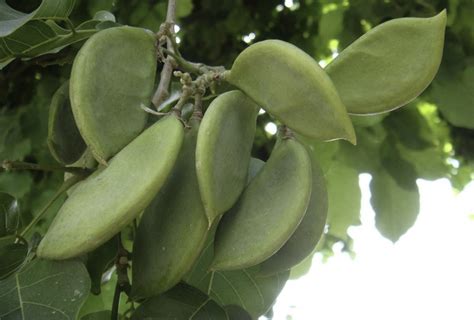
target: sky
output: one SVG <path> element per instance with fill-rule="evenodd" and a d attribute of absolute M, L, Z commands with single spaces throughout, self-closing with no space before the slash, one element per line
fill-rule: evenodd
<path fill-rule="evenodd" d="M 474 182 L 467 186 L 462 193 L 455 194 L 446 178 L 435 181 L 418 181 L 421 198 L 421 207 L 419 216 L 414 226 L 394 244 L 380 235 L 374 226 L 374 213 L 370 205 L 370 194 L 369 189 L 370 175 L 362 174 L 359 179 L 363 194 L 361 216 L 362 226 L 352 227 L 348 232 L 354 240 L 354 249 L 356 256 L 353 260 L 348 254 L 340 252 L 323 264 L 321 255 L 315 254 L 310 272 L 300 279 L 288 281 L 274 307 L 274 320 L 305 320 L 320 319 L 327 320 L 352 319 L 375 320 L 426 319 L 435 320 L 439 319 L 470 320 L 474 318 Z"/>

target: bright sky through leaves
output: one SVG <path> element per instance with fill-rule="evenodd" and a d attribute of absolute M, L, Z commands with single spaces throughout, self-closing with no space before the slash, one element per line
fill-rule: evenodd
<path fill-rule="evenodd" d="M 319 255 L 315 256 L 311 270 L 306 276 L 294 281 L 289 281 L 277 301 L 274 311 L 274 320 L 307 320 L 315 318 L 329 320 L 348 319 L 383 320 L 416 319 L 443 319 L 469 320 L 474 318 L 474 311 L 472 307 L 472 289 L 474 285 L 474 255 L 471 247 L 474 242 L 474 222 L 472 218 L 474 211 L 474 183 L 471 182 L 461 194 L 455 195 L 446 179 L 431 182 L 419 180 L 418 184 L 421 191 L 421 212 L 415 225 L 395 244 L 379 236 L 374 226 L 374 214 L 369 204 L 370 196 L 368 189 L 370 175 L 361 175 L 360 185 L 363 191 L 362 206 L 362 227 L 351 227 L 350 234 L 354 239 L 354 249 L 357 255 L 353 261 L 347 254 L 339 253 L 323 264 Z"/>

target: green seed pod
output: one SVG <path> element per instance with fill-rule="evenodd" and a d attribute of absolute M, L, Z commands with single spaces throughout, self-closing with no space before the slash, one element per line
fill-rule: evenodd
<path fill-rule="evenodd" d="M 164 183 L 172 169 L 180 149 L 183 138 L 183 127 L 180 121 L 174 116 L 167 116 L 146 130 L 118 153 L 110 162 L 106 168 L 98 170 L 79 185 L 62 206 L 38 248 L 37 255 L 42 258 L 53 259 L 66 259 L 86 253 L 96 248 L 105 242 L 127 225 L 148 205 Z"/>
<path fill-rule="evenodd" d="M 312 189 L 310 201 L 304 217 L 296 230 L 282 248 L 267 260 L 261 264 L 260 272 L 264 275 L 270 275 L 279 273 L 288 270 L 303 261 L 306 257 L 312 253 L 323 233 L 326 222 L 328 206 L 328 196 L 323 172 L 312 156 Z"/>
<path fill-rule="evenodd" d="M 145 211 L 139 225 L 133 248 L 132 293 L 133 298 L 145 298 L 156 295 L 166 291 L 178 283 L 181 279 L 190 269 L 199 256 L 207 236 L 208 228 L 208 222 L 201 199 L 196 174 L 195 159 L 196 141 L 199 126 L 195 125 L 185 133 L 184 142 L 174 168 L 163 187 Z"/>
<path fill-rule="evenodd" d="M 355 144 L 356 139 L 353 127 L 343 104 L 332 82 L 316 61 L 303 51 L 289 43 L 278 40 L 266 40 L 252 45 L 243 51 L 236 59 L 228 76 L 228 81 L 243 91 L 273 116 L 293 130 L 308 137 L 325 140 L 345 139 Z"/>
<path fill-rule="evenodd" d="M 70 167 L 77 167 L 87 169 L 94 169 L 96 168 L 98 164 L 94 157 L 93 156 L 89 148 L 86 148 L 84 152 L 80 158 L 75 162 L 67 166 Z M 76 184 L 72 186 L 66 191 L 68 195 L 68 196 L 72 194 L 73 190 L 80 184 L 84 181 L 81 181 Z M 65 181 L 72 177 L 75 174 L 73 174 L 69 172 L 65 172 L 64 175 L 64 181 Z"/>
<path fill-rule="evenodd" d="M 406 104 L 415 98 L 430 84 L 437 72 L 441 61 L 444 44 L 444 36 L 446 24 L 446 10 L 431 18 L 403 18 L 391 20 L 373 28 L 341 52 L 341 54 L 325 68 L 334 83 L 349 113 L 358 114 L 371 114 L 390 111 Z"/>
<path fill-rule="evenodd" d="M 148 114 L 141 109 L 141 104 L 148 105 L 153 89 L 156 70 L 156 58 L 155 39 L 153 34 L 143 29 L 124 26 L 101 31 L 88 39 L 75 58 L 71 74 L 70 85 L 70 96 L 73 113 L 80 132 L 85 141 L 98 161 L 103 163 L 134 139 L 145 127 Z"/>
<path fill-rule="evenodd" d="M 60 164 L 70 164 L 78 160 L 84 152 L 86 148 L 86 145 L 79 132 L 74 119 L 69 99 L 69 83 L 67 80 L 55 93 L 52 99 L 49 111 L 48 131 L 47 144 L 52 155 Z"/>
<path fill-rule="evenodd" d="M 205 114 L 198 135 L 196 153 L 196 164 L 198 181 L 202 199 L 210 225 L 214 220 L 233 206 L 246 185 L 251 151 L 256 128 L 256 120 L 258 113 L 258 106 L 240 91 L 234 90 L 221 95 L 212 102 Z"/>
<path fill-rule="evenodd" d="M 297 228 L 305 213 L 309 203 L 311 192 L 311 164 L 309 156 L 304 147 L 297 141 L 293 139 L 285 139 L 277 144 L 268 160 L 261 170 L 249 184 L 234 207 L 224 215 L 217 229 L 215 241 L 215 254 L 211 269 L 217 270 L 230 270 L 246 268 L 260 263 L 267 259 L 283 246 Z"/>

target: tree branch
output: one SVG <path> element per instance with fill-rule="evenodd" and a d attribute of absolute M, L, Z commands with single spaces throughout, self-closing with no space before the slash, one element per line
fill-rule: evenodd
<path fill-rule="evenodd" d="M 168 89 L 170 85 L 171 77 L 173 70 L 174 59 L 170 56 L 168 56 L 165 61 L 160 77 L 160 81 L 157 89 L 152 99 L 153 105 L 158 109 L 161 103 L 165 101 L 169 97 L 169 93 Z M 176 21 L 176 0 L 168 0 L 167 14 L 165 23 L 169 29 L 169 33 L 173 36 L 174 32 L 174 25 Z M 167 36 L 167 49 L 172 52 L 174 52 L 173 44 L 171 39 Z"/>

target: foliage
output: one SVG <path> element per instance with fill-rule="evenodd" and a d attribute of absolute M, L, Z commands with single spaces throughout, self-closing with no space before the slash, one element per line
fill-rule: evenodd
<path fill-rule="evenodd" d="M 419 1 L 301 0 L 288 7 L 278 0 L 263 1 L 223 0 L 179 0 L 177 10 L 181 54 L 190 60 L 230 68 L 235 59 L 250 43 L 273 38 L 291 42 L 325 66 L 357 38 L 385 21 L 403 17 L 432 17 L 447 7 L 448 17 L 443 57 L 439 71 L 432 83 L 418 98 L 399 110 L 389 113 L 365 116 L 351 115 L 358 143 L 354 146 L 345 141 L 319 142 L 296 136 L 309 146 L 312 157 L 320 163 L 327 182 L 329 204 L 328 227 L 317 249 L 330 256 L 334 242 L 343 241 L 345 250 L 351 251 L 350 226 L 359 224 L 360 192 L 357 179 L 360 173 L 371 173 L 371 202 L 376 214 L 376 225 L 382 235 L 393 241 L 398 240 L 415 222 L 419 207 L 419 196 L 416 180 L 448 178 L 455 189 L 460 190 L 474 177 L 474 111 L 472 107 L 474 75 L 474 4 L 469 0 L 441 0 Z M 6 159 L 53 165 L 55 160 L 48 150 L 48 112 L 53 94 L 69 79 L 73 60 L 86 39 L 104 29 L 127 25 L 158 31 L 166 17 L 167 1 L 84 0 L 68 1 L 44 0 L 20 2 L 0 0 L 0 161 Z M 129 281 L 127 271 L 119 270 L 131 258 L 125 249 L 130 250 L 136 230 L 131 226 L 122 232 L 123 247 L 113 239 L 79 259 L 56 262 L 34 258 L 39 236 L 44 234 L 66 197 L 61 197 L 49 206 L 39 222 L 25 235 L 17 237 L 48 202 L 63 181 L 63 174 L 53 171 L 0 171 L 0 284 L 0 318 L 12 316 L 24 319 L 48 319 L 61 318 L 102 319 L 111 317 L 116 288 Z M 255 318 L 268 310 L 289 276 L 289 271 L 263 277 L 255 267 L 233 271 L 209 270 L 213 254 L 211 236 L 200 258 L 181 283 L 166 293 L 147 300 L 130 303 L 122 298 L 116 308 L 122 316 L 136 318 L 181 312 L 181 317 L 208 318 L 215 313 L 217 318 L 243 319 L 244 315 Z M 266 161 L 275 143 L 275 137 L 264 130 L 267 123 L 275 121 L 267 112 L 258 116 L 252 155 Z M 309 262 L 305 260 L 296 270 L 305 270 Z M 183 300 L 188 304 L 187 308 L 180 307 Z M 179 101 L 176 95 L 169 105 Z M 173 88 L 179 82 L 173 79 Z M 228 91 L 220 86 L 217 90 Z"/>

